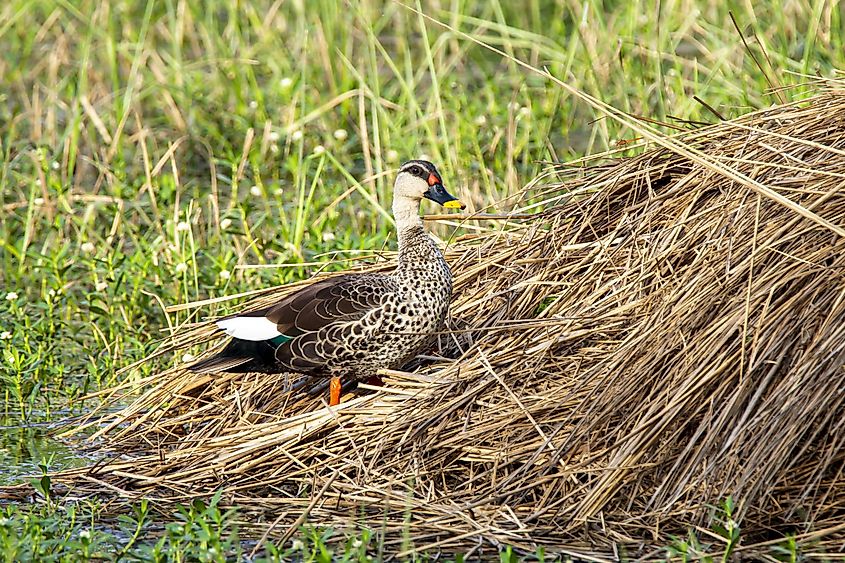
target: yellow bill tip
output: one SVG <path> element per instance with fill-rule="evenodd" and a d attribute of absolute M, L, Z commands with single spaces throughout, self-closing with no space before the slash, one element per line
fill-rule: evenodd
<path fill-rule="evenodd" d="M 444 203 L 443 206 L 448 209 L 463 209 L 467 206 L 459 200 L 452 200 Z"/>

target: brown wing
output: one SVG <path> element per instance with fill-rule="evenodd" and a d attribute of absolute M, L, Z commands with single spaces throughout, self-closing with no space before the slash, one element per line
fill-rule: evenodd
<path fill-rule="evenodd" d="M 317 331 L 333 323 L 350 321 L 359 319 L 372 310 L 381 306 L 386 297 L 399 291 L 398 287 L 392 279 L 384 275 L 374 274 L 348 274 L 317 282 L 287 297 L 264 312 L 265 317 L 277 325 L 279 333 L 289 338 L 295 337 L 304 333 Z"/>
<path fill-rule="evenodd" d="M 388 299 L 399 291 L 398 286 L 387 276 L 375 274 L 342 276 L 314 284 L 289 297 L 267 311 L 266 317 L 276 323 L 279 330 L 287 338 L 278 340 L 274 353 L 275 361 L 296 371 L 316 373 L 322 372 L 347 349 L 345 344 L 351 330 L 349 322 L 360 319 L 369 312 L 382 306 Z"/>
<path fill-rule="evenodd" d="M 351 328 L 344 324 L 361 318 L 369 312 L 383 305 L 388 298 L 400 290 L 388 276 L 377 274 L 350 274 L 327 279 L 310 285 L 286 297 L 273 306 L 227 317 L 218 321 L 218 326 L 234 337 L 219 355 L 190 366 L 193 371 L 258 371 L 274 373 L 283 368 L 312 373 L 322 371 L 337 355 L 337 350 L 343 346 L 345 333 Z"/>

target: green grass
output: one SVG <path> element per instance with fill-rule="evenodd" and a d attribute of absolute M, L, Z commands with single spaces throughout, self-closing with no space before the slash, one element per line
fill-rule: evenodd
<path fill-rule="evenodd" d="M 92 501 L 56 503 L 49 501 L 38 507 L 7 507 L 0 509 L 0 558 L 6 562 L 38 561 L 122 560 L 135 561 L 196 561 L 223 562 L 248 558 L 257 563 L 295 560 L 364 562 L 373 560 L 370 555 L 372 534 L 367 529 L 354 536 L 336 534 L 331 530 L 304 528 L 295 540 L 283 548 L 270 540 L 256 547 L 255 541 L 244 541 L 239 532 L 237 509 L 224 509 L 219 506 L 220 496 L 216 494 L 208 503 L 197 499 L 189 506 L 178 506 L 171 514 L 155 514 L 147 501 L 140 501 L 129 513 L 105 520 L 101 516 L 105 506 Z"/>
<path fill-rule="evenodd" d="M 548 160 L 567 160 L 616 148 L 636 136 L 563 93 L 558 87 L 469 40 L 474 38 L 527 62 L 620 109 L 676 126 L 717 119 L 694 95 L 728 118 L 779 101 L 770 86 L 798 86 L 788 97 L 806 95 L 805 75 L 829 76 L 845 62 L 841 11 L 822 1 L 799 4 L 731 2 L 502 2 L 401 2 L 379 1 L 237 2 L 233 0 L 82 1 L 10 0 L 0 7 L 0 291 L 0 388 L 3 412 L 17 420 L 40 420 L 82 408 L 80 396 L 128 378 L 139 378 L 181 358 L 165 358 L 119 376 L 116 370 L 150 353 L 169 328 L 193 319 L 183 313 L 164 315 L 165 305 L 230 294 L 307 277 L 331 259 L 336 270 L 371 250 L 394 245 L 389 208 L 391 172 L 401 160 L 426 154 L 439 165 L 449 188 L 477 209 L 501 210 L 498 203 L 533 178 Z M 69 512 L 5 508 L 11 522 L 52 522 L 68 543 L 75 528 Z M 729 18 L 732 11 L 750 47 L 747 51 Z M 450 27 L 445 29 L 414 11 L 416 7 Z M 453 231 L 438 225 L 436 234 L 447 239 Z M 12 545 L 13 536 L 1 536 L 0 547 Z"/>

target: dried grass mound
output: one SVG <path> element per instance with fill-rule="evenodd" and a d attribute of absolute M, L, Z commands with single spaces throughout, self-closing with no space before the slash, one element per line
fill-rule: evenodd
<path fill-rule="evenodd" d="M 275 537 L 305 521 L 328 526 L 367 526 L 384 536 L 386 546 L 456 550 L 504 543 L 529 548 L 542 544 L 611 550 L 612 544 L 659 545 L 705 518 L 708 504 L 733 496 L 746 543 L 793 532 L 799 539 L 841 547 L 845 514 L 845 135 L 845 92 L 830 90 L 800 104 L 781 106 L 671 138 L 673 146 L 583 169 L 559 166 L 524 195 L 545 200 L 543 212 L 450 248 L 448 256 L 456 277 L 451 332 L 440 339 L 441 360 L 386 377 L 386 386 L 352 398 L 332 410 L 284 377 L 234 374 L 203 376 L 176 370 L 158 376 L 152 389 L 111 418 L 97 436 L 121 456 L 72 476 L 77 486 L 178 501 L 224 488 L 229 502 L 271 509 Z M 203 326 L 179 337 L 173 345 L 211 331 Z"/>

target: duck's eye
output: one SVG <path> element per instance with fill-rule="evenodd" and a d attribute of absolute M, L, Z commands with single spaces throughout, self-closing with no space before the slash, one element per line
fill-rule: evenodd
<path fill-rule="evenodd" d="M 416 166 L 414 166 L 410 168 L 409 172 L 413 175 L 417 176 L 421 176 L 422 174 L 420 167 Z"/>

